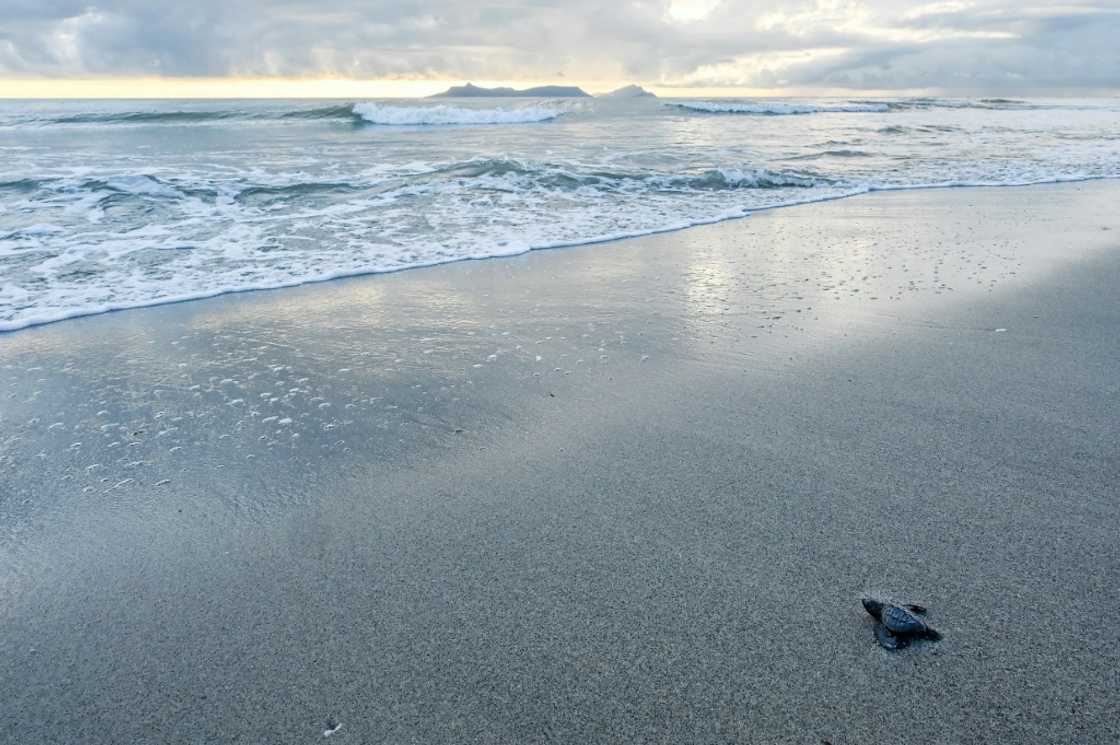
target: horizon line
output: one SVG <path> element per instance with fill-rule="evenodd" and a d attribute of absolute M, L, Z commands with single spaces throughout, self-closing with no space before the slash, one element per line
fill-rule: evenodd
<path fill-rule="evenodd" d="M 1120 96 L 1120 90 L 1091 88 L 1051 90 L 973 88 L 969 89 L 921 88 L 877 89 L 817 88 L 798 86 L 767 88 L 737 85 L 693 85 L 630 81 L 574 81 L 427 79 L 293 78 L 275 77 L 212 77 L 208 78 L 144 76 L 130 77 L 90 77 L 79 78 L 0 78 L 0 99 L 24 100 L 95 99 L 193 99 L 257 98 L 262 99 L 421 98 L 439 93 L 454 85 L 470 83 L 484 87 L 533 87 L 545 85 L 576 86 L 595 96 L 631 84 L 639 85 L 661 97 L 672 98 L 712 97 L 832 97 L 855 96 L 886 97 L 913 96 L 1006 96 L 1063 98 Z"/>

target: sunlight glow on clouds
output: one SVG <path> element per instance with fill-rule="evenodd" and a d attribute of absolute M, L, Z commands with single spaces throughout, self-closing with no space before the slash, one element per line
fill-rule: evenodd
<path fill-rule="evenodd" d="M 670 0 L 666 15 L 672 20 L 686 22 L 693 22 L 701 20 L 709 16 L 712 12 L 723 0 Z"/>
<path fill-rule="evenodd" d="M 934 14 L 954 13 L 964 11 L 970 7 L 970 3 L 950 0 L 946 2 L 937 2 L 921 5 L 911 9 L 902 14 L 902 18 L 906 20 L 911 20 Z"/>
<path fill-rule="evenodd" d="M 765 88 L 781 87 L 789 83 L 782 76 L 782 71 L 797 65 L 814 63 L 843 54 L 845 50 L 841 48 L 835 48 L 743 55 L 727 61 L 698 67 L 694 72 L 685 76 L 683 82 L 687 85 L 727 85 L 749 87 L 762 83 Z"/>
<path fill-rule="evenodd" d="M 896 43 L 902 42 L 923 43 L 963 38 L 980 39 L 1011 39 L 1017 36 L 1014 32 L 998 30 L 978 30 L 955 28 L 915 28 L 900 24 L 882 25 L 878 15 L 861 3 L 844 0 L 831 0 L 817 4 L 814 8 L 792 13 L 776 11 L 763 14 L 756 23 L 756 28 L 763 31 L 781 31 L 800 38 L 811 38 L 828 31 L 836 32 Z M 957 11 L 967 7 L 964 3 L 950 2 L 922 6 L 903 14 L 902 20 L 912 20 L 931 15 Z"/>

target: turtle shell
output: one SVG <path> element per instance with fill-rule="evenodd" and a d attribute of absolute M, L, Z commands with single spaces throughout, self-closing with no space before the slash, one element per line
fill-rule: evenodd
<path fill-rule="evenodd" d="M 925 635 L 929 630 L 927 624 L 920 618 L 909 610 L 895 605 L 887 605 L 882 609 L 881 618 L 882 625 L 895 636 L 906 636 Z"/>

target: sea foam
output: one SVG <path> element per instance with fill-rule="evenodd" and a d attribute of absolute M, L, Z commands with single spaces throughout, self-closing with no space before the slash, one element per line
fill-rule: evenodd
<path fill-rule="evenodd" d="M 405 102 L 78 102 L 54 103 L 0 102 L 0 331 L 112 310 L 380 272 L 647 234 L 746 215 L 755 211 L 876 191 L 943 186 L 992 186 L 1120 177 L 1115 100 L 1044 102 L 977 101 L 1007 111 L 967 110 L 925 99 L 821 101 L 695 101 L 685 109 L 625 102 Z M 421 126 L 547 122 L 563 116 L 563 124 L 532 126 Z M 720 116 L 721 112 L 786 114 L 803 112 L 822 116 Z"/>

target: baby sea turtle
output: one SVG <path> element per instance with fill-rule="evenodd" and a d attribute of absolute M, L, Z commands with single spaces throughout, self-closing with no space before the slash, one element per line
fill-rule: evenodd
<path fill-rule="evenodd" d="M 866 611 L 878 622 L 875 627 L 876 639 L 882 647 L 892 650 L 902 649 L 916 639 L 925 639 L 937 642 L 942 638 L 940 634 L 928 625 L 920 615 L 926 613 L 926 608 L 916 604 L 898 603 L 870 598 L 863 598 L 861 602 Z"/>

